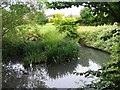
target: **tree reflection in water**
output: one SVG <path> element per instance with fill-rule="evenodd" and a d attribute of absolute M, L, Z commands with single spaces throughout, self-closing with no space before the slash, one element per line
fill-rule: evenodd
<path fill-rule="evenodd" d="M 3 65 L 2 76 L 3 76 L 2 81 L 3 88 L 21 88 L 19 87 L 26 88 L 44 88 L 48 86 L 44 84 L 46 83 L 44 82 L 46 79 L 45 74 L 44 76 L 45 72 L 44 67 L 43 65 L 39 65 L 39 69 L 37 66 L 33 67 L 33 68 L 32 72 L 28 66 L 26 75 L 24 72 L 26 70 L 24 69 L 23 64 L 18 63 L 14 64 L 11 63 L 7 65 L 8 66 Z"/>
<path fill-rule="evenodd" d="M 105 53 L 98 50 L 90 49 L 92 48 L 81 47 L 79 56 L 77 60 L 73 60 L 69 62 L 62 64 L 52 64 L 46 65 L 48 64 L 43 64 L 31 65 L 31 67 L 24 67 L 23 64 L 22 60 L 14 59 L 11 60 L 10 58 L 9 63 L 7 59 L 4 63 L 3 61 L 2 78 L 3 89 L 4 88 L 21 88 L 19 87 L 26 88 L 45 88 L 50 87 L 51 83 L 53 86 L 54 87 L 58 87 L 54 85 L 57 85 L 58 81 L 64 86 L 66 84 L 63 82 L 66 82 L 70 80 L 72 80 L 73 81 L 69 82 L 72 86 L 70 87 L 79 87 L 77 86 L 79 85 L 75 84 L 76 80 L 78 81 L 80 79 L 86 81 L 84 80 L 88 80 L 84 78 L 86 77 L 77 77 L 73 75 L 73 71 L 75 70 L 82 71 L 86 71 L 84 70 L 99 68 L 97 65 L 102 66 L 103 64 L 103 63 L 107 62 L 108 59 L 109 61 L 109 55 Z M 62 81 L 62 80 L 66 80 L 67 81 Z M 27 71 L 27 73 L 24 72 Z M 54 82 L 51 81 L 53 80 Z"/>
<path fill-rule="evenodd" d="M 77 60 L 73 60 L 73 61 L 62 64 L 54 64 L 48 65 L 47 72 L 47 73 L 51 79 L 56 79 L 64 77 L 69 74 L 72 74 L 75 69 L 77 66 L 78 61 Z"/>

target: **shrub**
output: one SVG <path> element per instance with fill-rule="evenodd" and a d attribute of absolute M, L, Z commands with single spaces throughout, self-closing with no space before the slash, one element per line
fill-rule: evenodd
<path fill-rule="evenodd" d="M 57 24 L 57 28 L 59 31 L 60 32 L 66 32 L 67 33 L 67 37 L 74 39 L 78 37 L 79 36 L 77 32 L 77 25 L 75 24 L 74 23 L 75 20 L 72 18 L 67 18 L 65 19 L 64 19 L 60 21 L 59 20 L 59 24 Z"/>
<path fill-rule="evenodd" d="M 61 14 L 55 14 L 52 16 L 54 17 L 49 19 L 50 23 L 54 23 L 54 25 L 58 25 L 62 19 L 63 15 Z"/>
<path fill-rule="evenodd" d="M 85 43 L 87 46 L 96 47 L 94 48 L 102 49 L 103 50 L 111 53 L 112 49 L 111 47 L 115 45 L 115 44 L 119 42 L 120 28 L 120 27 L 116 26 L 109 26 L 105 27 L 101 29 L 97 30 L 93 30 L 85 31 L 81 30 L 79 34 L 81 35 L 79 35 L 80 37 L 80 41 L 82 39 Z"/>
<path fill-rule="evenodd" d="M 33 24 L 33 26 L 29 24 L 25 25 L 23 25 L 16 27 L 16 29 L 17 33 L 16 33 L 18 37 L 22 39 L 26 40 L 30 41 L 28 40 L 32 41 L 41 40 L 42 38 L 42 34 L 40 33 L 41 29 L 40 31 L 41 27 L 37 27 L 39 26 L 37 24 Z"/>

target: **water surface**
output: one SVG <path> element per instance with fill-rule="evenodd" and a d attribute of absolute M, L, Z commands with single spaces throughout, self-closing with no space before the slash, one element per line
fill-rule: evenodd
<path fill-rule="evenodd" d="M 23 64 L 22 60 L 18 59 L 12 59 L 8 61 L 10 62 L 4 62 L 3 65 L 2 75 L 3 88 L 76 88 L 84 86 L 85 83 L 91 83 L 89 82 L 98 78 L 94 77 L 90 78 L 86 78 L 83 76 L 77 76 L 73 74 L 74 71 L 81 72 L 83 72 L 91 69 L 92 70 L 97 70 L 103 66 L 103 64 L 107 62 L 110 58 L 109 54 L 106 53 L 101 51 L 86 47 L 81 47 L 80 50 L 79 56 L 77 60 L 74 60 L 70 62 L 63 64 L 50 64 L 52 65 L 40 64 L 34 65 L 30 64 L 30 66 L 26 68 L 26 67 L 23 66 Z"/>

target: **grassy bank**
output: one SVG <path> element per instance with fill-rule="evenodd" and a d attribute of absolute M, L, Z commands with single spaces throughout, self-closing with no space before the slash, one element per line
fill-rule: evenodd
<path fill-rule="evenodd" d="M 110 53 L 112 52 L 112 47 L 118 43 L 120 39 L 120 27 L 116 26 L 117 25 L 110 26 L 106 25 L 108 26 L 96 26 L 98 27 L 92 26 L 79 26 L 78 31 L 80 35 L 80 43 L 81 43 L 87 46 L 97 48 Z"/>

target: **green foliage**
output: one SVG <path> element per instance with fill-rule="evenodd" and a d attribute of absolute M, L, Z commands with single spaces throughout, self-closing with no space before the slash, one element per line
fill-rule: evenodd
<path fill-rule="evenodd" d="M 50 22 L 55 24 L 53 25 L 57 25 L 61 23 L 60 22 L 63 16 L 62 14 L 55 14 L 52 16 L 54 17 L 50 19 Z"/>
<path fill-rule="evenodd" d="M 78 25 L 74 24 L 75 20 L 75 18 L 62 18 L 62 15 L 60 14 L 54 14 L 56 15 L 53 17 L 56 17 L 51 19 L 52 24 L 53 22 L 59 32 L 62 33 L 63 32 L 67 33 L 67 37 L 70 38 L 74 39 L 78 38 L 79 34 L 78 36 L 77 30 L 77 26 Z"/>
<path fill-rule="evenodd" d="M 25 52 L 24 62 L 27 64 L 32 63 L 37 63 L 46 62 L 47 57 L 45 56 L 44 49 L 44 44 L 40 42 L 42 41 L 33 41 L 35 42 L 31 41 L 28 41 L 25 46 L 24 48 Z"/>
<path fill-rule="evenodd" d="M 49 63 L 60 63 L 69 61 L 77 57 L 77 55 L 79 51 L 79 45 L 76 41 L 68 39 L 66 39 L 66 34 L 65 32 L 61 33 L 54 29 L 50 30 L 50 28 L 44 26 L 40 26 L 36 24 L 32 25 L 28 24 L 29 25 L 22 25 L 15 28 L 16 30 L 16 32 L 14 33 L 10 33 L 10 32 L 4 35 L 3 40 L 3 54 L 4 58 L 11 57 L 19 56 L 23 57 L 24 61 L 26 64 L 31 63 L 40 63 L 44 62 Z M 43 30 L 46 29 L 48 30 Z M 45 29 L 42 29 L 43 28 Z"/>
<path fill-rule="evenodd" d="M 113 24 L 114 20 L 113 22 L 113 17 L 109 17 L 111 16 L 109 15 L 105 12 L 96 13 L 95 9 L 96 10 L 97 9 L 93 8 L 86 7 L 84 8 L 80 11 L 80 17 L 78 18 L 80 26 L 81 25 L 94 25 L 95 26 L 107 24 Z"/>
<path fill-rule="evenodd" d="M 58 9 L 71 8 L 73 4 L 74 5 L 78 7 L 79 7 L 79 5 L 81 5 L 84 3 L 82 2 L 75 2 L 71 1 L 73 2 L 46 2 L 47 7 L 49 8 Z"/>
<path fill-rule="evenodd" d="M 62 19 L 63 15 L 61 14 L 54 14 L 54 18 Z"/>
<path fill-rule="evenodd" d="M 73 18 L 66 18 L 64 19 L 60 19 L 55 21 L 57 22 L 54 22 L 56 26 L 57 29 L 60 33 L 65 32 L 67 33 L 67 37 L 70 38 L 74 39 L 78 38 L 79 34 L 78 36 L 77 30 L 77 26 L 78 25 L 74 24 L 75 19 Z"/>
<path fill-rule="evenodd" d="M 42 10 L 40 11 L 41 10 L 38 11 L 32 4 L 28 5 L 30 4 L 22 4 L 24 3 L 20 4 L 19 3 L 17 4 L 13 4 L 8 7 L 8 8 L 7 10 L 4 6 L 4 8 L 0 8 L 2 11 L 2 18 L 3 32 L 3 36 L 8 32 L 13 32 L 15 31 L 15 27 L 22 25 L 28 24 L 29 23 L 34 23 L 32 24 L 37 23 L 41 25 L 42 25 L 48 22 L 48 21 L 43 11 Z M 39 8 L 41 7 L 39 6 L 38 6 Z"/>
<path fill-rule="evenodd" d="M 66 34 L 64 33 L 60 33 L 56 31 L 52 32 L 49 32 L 45 34 L 45 37 L 43 41 L 44 45 L 46 45 L 45 48 L 45 50 L 47 57 L 48 62 L 51 62 L 52 59 L 54 63 L 55 61 L 56 63 L 60 61 L 61 62 L 68 61 L 76 57 L 77 57 L 77 55 L 79 51 L 79 46 L 75 41 L 67 39 L 65 39 Z"/>
<path fill-rule="evenodd" d="M 40 32 L 42 30 L 40 30 L 42 26 L 38 27 L 38 25 L 37 24 L 33 24 L 33 26 L 30 25 L 32 24 L 28 24 L 26 25 L 22 25 L 15 28 L 16 29 L 16 33 L 18 37 L 25 40 L 34 41 L 40 40 L 44 37 L 43 36 Z"/>
<path fill-rule="evenodd" d="M 26 55 L 27 55 L 25 58 L 25 62 L 30 63 L 30 62 L 35 63 L 43 62 L 52 63 L 60 63 L 68 61 L 74 59 L 72 58 L 76 58 L 79 51 L 79 45 L 74 41 L 69 40 L 65 39 L 66 34 L 64 33 L 62 33 L 62 34 L 57 31 L 50 31 L 46 32 L 43 38 L 44 38 L 43 40 L 39 41 L 31 42 L 32 44 L 29 43 L 27 47 L 28 47 L 28 50 L 25 51 L 27 51 Z"/>
<path fill-rule="evenodd" d="M 7 33 L 9 31 L 14 31 L 15 27 L 19 25 L 26 24 L 27 24 L 27 21 L 23 19 L 19 14 L 18 16 L 19 12 L 18 14 L 12 11 L 11 12 L 4 9 L 2 9 L 2 19 L 3 31 L 3 35 Z"/>
<path fill-rule="evenodd" d="M 100 49 L 102 49 L 103 50 L 111 53 L 112 49 L 112 45 L 113 46 L 120 41 L 119 40 L 120 36 L 119 38 L 120 32 L 120 27 L 113 25 L 115 26 L 104 26 L 106 27 L 100 26 L 97 27 L 104 27 L 103 28 L 99 28 L 99 30 L 91 30 L 87 31 L 81 30 L 80 33 L 80 41 L 81 39 L 84 43 L 85 44 L 88 46 L 94 47 Z"/>
<path fill-rule="evenodd" d="M 88 25 L 92 25 L 94 22 L 95 16 L 93 16 L 91 11 L 93 10 L 87 7 L 86 7 L 84 8 L 80 11 L 80 24 Z"/>
<path fill-rule="evenodd" d="M 71 5 L 77 6 L 77 7 L 81 5 L 85 7 L 87 7 L 91 8 L 92 12 L 91 10 L 92 15 L 97 15 L 95 19 L 95 22 L 99 23 L 97 25 L 101 24 L 101 25 L 105 23 L 106 24 L 114 24 L 112 23 L 116 22 L 120 23 L 120 17 L 119 19 L 120 15 L 120 9 L 119 11 L 120 7 L 120 2 L 50 2 L 52 3 L 47 2 L 47 4 L 48 8 L 52 8 L 56 9 L 57 7 L 57 9 L 70 8 L 73 6 Z M 89 14 L 91 13 L 86 13 L 86 11 L 83 13 Z"/>
<path fill-rule="evenodd" d="M 30 22 L 35 23 L 42 25 L 46 24 L 48 21 L 47 17 L 45 16 L 44 12 L 38 12 L 36 11 L 33 15 L 33 12 L 29 13 L 28 16 Z"/>
<path fill-rule="evenodd" d="M 4 58 L 13 57 L 20 56 L 24 56 L 24 52 L 25 52 L 23 48 L 24 48 L 25 44 L 25 43 L 24 39 L 21 39 L 17 37 L 14 35 L 14 36 L 10 34 L 11 35 L 7 35 L 9 36 L 3 38 L 2 41 L 2 46 L 3 44 L 2 49 L 2 55 L 4 60 Z"/>

